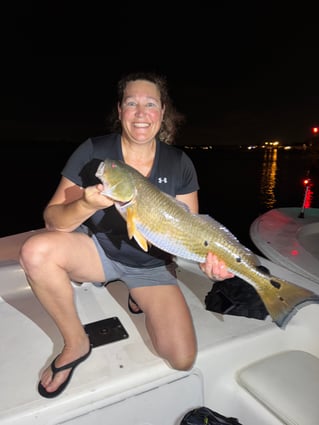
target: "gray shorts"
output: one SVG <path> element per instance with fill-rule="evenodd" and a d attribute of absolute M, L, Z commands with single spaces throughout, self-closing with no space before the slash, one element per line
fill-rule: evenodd
<path fill-rule="evenodd" d="M 137 268 L 124 265 L 109 258 L 105 253 L 98 241 L 95 235 L 91 235 L 92 238 L 95 243 L 101 259 L 106 279 L 105 283 L 117 280 L 123 281 L 129 289 L 146 286 L 169 285 L 177 285 L 176 272 L 176 263 L 173 262 L 167 265 L 149 268 Z"/>

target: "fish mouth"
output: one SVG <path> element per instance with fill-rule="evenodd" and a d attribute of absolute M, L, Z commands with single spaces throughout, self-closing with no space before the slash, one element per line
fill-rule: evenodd
<path fill-rule="evenodd" d="M 133 199 L 132 199 L 128 201 L 116 201 L 119 206 L 121 207 L 125 207 L 130 205 L 133 201 Z"/>
<path fill-rule="evenodd" d="M 132 197 L 131 199 L 127 200 L 115 200 L 115 201 L 119 207 L 124 208 L 126 208 L 133 204 L 134 204 L 136 197 L 136 192 L 135 192 Z"/>

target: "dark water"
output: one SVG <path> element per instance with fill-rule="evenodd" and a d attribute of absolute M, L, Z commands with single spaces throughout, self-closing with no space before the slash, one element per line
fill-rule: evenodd
<path fill-rule="evenodd" d="M 220 149 L 184 149 L 192 159 L 197 169 L 201 188 L 199 194 L 201 212 L 210 215 L 225 225 L 244 244 L 252 249 L 256 250 L 249 236 L 249 227 L 254 219 L 271 208 L 282 207 L 302 206 L 305 192 L 302 181 L 309 171 L 314 184 L 311 207 L 319 207 L 319 176 L 318 159 L 311 153 L 300 151 L 266 150 Z M 56 142 L 9 143 L 1 146 L 0 172 L 1 184 L 1 214 L 0 237 L 42 227 L 42 211 L 55 189 L 60 179 L 60 171 L 68 157 L 75 148 L 76 143 Z"/>
<path fill-rule="evenodd" d="M 301 151 L 263 150 L 248 151 L 244 150 L 226 150 L 222 151 L 206 150 L 187 150 L 197 167 L 201 188 L 199 194 L 201 212 L 209 214 L 227 227 L 238 237 L 241 242 L 250 248 L 254 248 L 249 236 L 249 228 L 253 220 L 270 209 L 280 207 L 302 207 L 305 191 L 303 181 L 310 171 L 314 185 L 311 187 L 312 197 L 311 207 L 319 207 L 318 191 L 319 187 L 319 177 L 318 162 L 313 156 Z"/>

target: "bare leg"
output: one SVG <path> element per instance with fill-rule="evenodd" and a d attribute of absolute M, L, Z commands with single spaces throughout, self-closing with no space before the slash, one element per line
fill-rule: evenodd
<path fill-rule="evenodd" d="M 59 367 L 77 359 L 89 352 L 89 340 L 79 319 L 74 301 L 73 289 L 70 279 L 77 281 L 105 281 L 105 275 L 94 243 L 87 235 L 76 233 L 49 232 L 33 236 L 27 240 L 21 249 L 20 262 L 34 293 L 46 310 L 54 320 L 64 339 L 64 348 L 54 364 Z M 41 382 L 47 391 L 52 392 L 66 379 L 71 370 L 60 371 L 52 381 L 52 372 L 50 366 L 42 373 Z"/>
<path fill-rule="evenodd" d="M 178 370 L 189 370 L 192 366 L 195 360 L 197 349 L 196 337 L 190 312 L 183 295 L 179 287 L 171 285 L 165 286 L 156 286 L 135 288 L 131 290 L 132 295 L 140 308 L 144 311 L 145 315 L 146 325 L 154 347 L 160 356 L 166 360 L 174 368 Z"/>

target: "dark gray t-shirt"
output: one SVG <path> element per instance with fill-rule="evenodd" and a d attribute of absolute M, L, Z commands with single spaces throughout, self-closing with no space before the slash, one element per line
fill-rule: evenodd
<path fill-rule="evenodd" d="M 152 246 L 148 252 L 144 252 L 135 241 L 128 238 L 126 223 L 113 205 L 112 207 L 97 211 L 84 223 L 97 238 L 108 257 L 131 267 L 154 267 L 162 265 L 171 261 L 171 256 L 157 248 Z M 149 180 L 162 191 L 173 196 L 190 193 L 198 190 L 199 186 L 195 168 L 189 157 L 180 149 L 157 140 L 155 157 Z M 112 134 L 104 136 L 90 138 L 80 145 L 70 157 L 61 174 L 81 187 L 87 187 L 101 182 L 95 175 L 100 162 L 107 158 L 124 161 L 121 148 L 121 134 Z"/>

